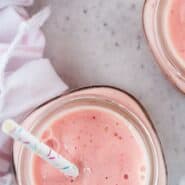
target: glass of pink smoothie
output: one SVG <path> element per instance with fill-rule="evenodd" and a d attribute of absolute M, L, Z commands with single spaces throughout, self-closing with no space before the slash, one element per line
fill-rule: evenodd
<path fill-rule="evenodd" d="M 143 11 L 143 21 L 144 29 L 146 36 L 148 42 L 156 58 L 158 63 L 163 71 L 170 80 L 181 90 L 185 93 L 185 0 L 145 0 Z"/>
<path fill-rule="evenodd" d="M 163 155 L 160 143 L 153 126 L 145 111 L 137 101 L 127 93 L 115 88 L 107 87 L 90 87 L 76 90 L 54 99 L 38 108 L 25 119 L 22 124 L 25 128 L 31 132 L 59 153 L 77 165 L 80 171 L 80 175 L 75 179 L 64 175 L 26 149 L 16 142 L 14 144 L 13 155 L 16 177 L 19 185 L 111 185 L 167 185 L 167 174 Z"/>

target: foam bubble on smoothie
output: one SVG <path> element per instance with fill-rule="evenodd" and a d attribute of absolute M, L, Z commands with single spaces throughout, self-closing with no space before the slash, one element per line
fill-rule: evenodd
<path fill-rule="evenodd" d="M 76 185 L 85 185 L 89 184 L 96 185 L 149 185 L 151 173 L 150 158 L 148 152 L 142 139 L 138 132 L 130 122 L 119 114 L 105 108 L 101 108 L 96 106 L 85 106 L 78 108 L 72 108 L 52 116 L 52 118 L 48 120 L 40 135 L 41 139 L 49 131 L 50 134 L 45 138 L 46 144 L 50 145 L 60 151 L 64 157 L 73 162 L 80 168 L 80 175 L 76 180 L 69 177 L 66 177 L 55 169 L 42 161 L 39 157 L 35 156 L 32 157 L 33 170 L 32 171 L 32 177 L 35 185 L 56 185 L 63 184 L 67 185 L 71 184 Z"/>

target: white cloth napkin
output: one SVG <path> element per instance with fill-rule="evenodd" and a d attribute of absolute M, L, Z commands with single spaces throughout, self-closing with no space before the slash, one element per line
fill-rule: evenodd
<path fill-rule="evenodd" d="M 34 0 L 0 0 L 0 126 L 4 119 L 13 118 L 20 121 L 29 111 L 31 111 L 39 105 L 56 96 L 64 92 L 67 88 L 66 84 L 60 79 L 54 70 L 49 60 L 43 58 L 43 52 L 45 45 L 45 39 L 43 34 L 39 29 L 48 17 L 50 12 L 48 8 L 47 8 L 30 18 L 23 7 L 31 5 Z M 10 172 L 11 165 L 10 163 L 12 146 L 10 141 L 0 130 L 0 185 L 12 185 L 14 184 L 12 176 Z"/>

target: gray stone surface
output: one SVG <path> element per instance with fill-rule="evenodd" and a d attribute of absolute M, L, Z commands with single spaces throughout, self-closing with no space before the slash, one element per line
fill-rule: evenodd
<path fill-rule="evenodd" d="M 167 81 L 157 65 L 146 43 L 143 33 L 141 19 L 143 0 L 36 0 L 35 6 L 30 9 L 31 12 L 35 12 L 45 5 L 50 4 L 52 9 L 52 15 L 46 24 L 43 29 L 46 34 L 47 40 L 46 56 L 50 58 L 58 72 L 64 80 L 71 88 L 97 84 L 103 84 L 116 86 L 126 90 L 131 93 L 142 102 L 155 124 L 162 142 L 168 166 L 169 176 L 169 185 L 177 185 L 181 176 L 185 174 L 185 95 L 181 94 L 169 81 Z"/>

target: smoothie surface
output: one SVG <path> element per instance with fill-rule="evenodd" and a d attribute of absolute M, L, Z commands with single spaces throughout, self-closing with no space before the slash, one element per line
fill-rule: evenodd
<path fill-rule="evenodd" d="M 47 144 L 65 157 L 70 160 L 78 166 L 81 174 L 75 179 L 65 176 L 60 172 L 52 167 L 37 156 L 33 156 L 32 161 L 32 177 L 35 185 L 149 185 L 150 173 L 149 157 L 144 144 L 140 136 L 128 120 L 116 113 L 107 109 L 94 107 L 86 107 L 84 108 L 74 109 L 58 115 L 52 120 L 50 122 L 41 135 L 41 139 Z"/>
<path fill-rule="evenodd" d="M 183 0 L 169 0 L 168 2 L 166 18 L 167 22 L 167 26 L 166 30 L 169 30 L 165 33 L 170 36 L 169 37 L 168 39 L 170 40 L 169 42 L 170 47 L 175 51 L 177 55 L 181 57 L 184 61 L 185 63 L 185 1 Z"/>

